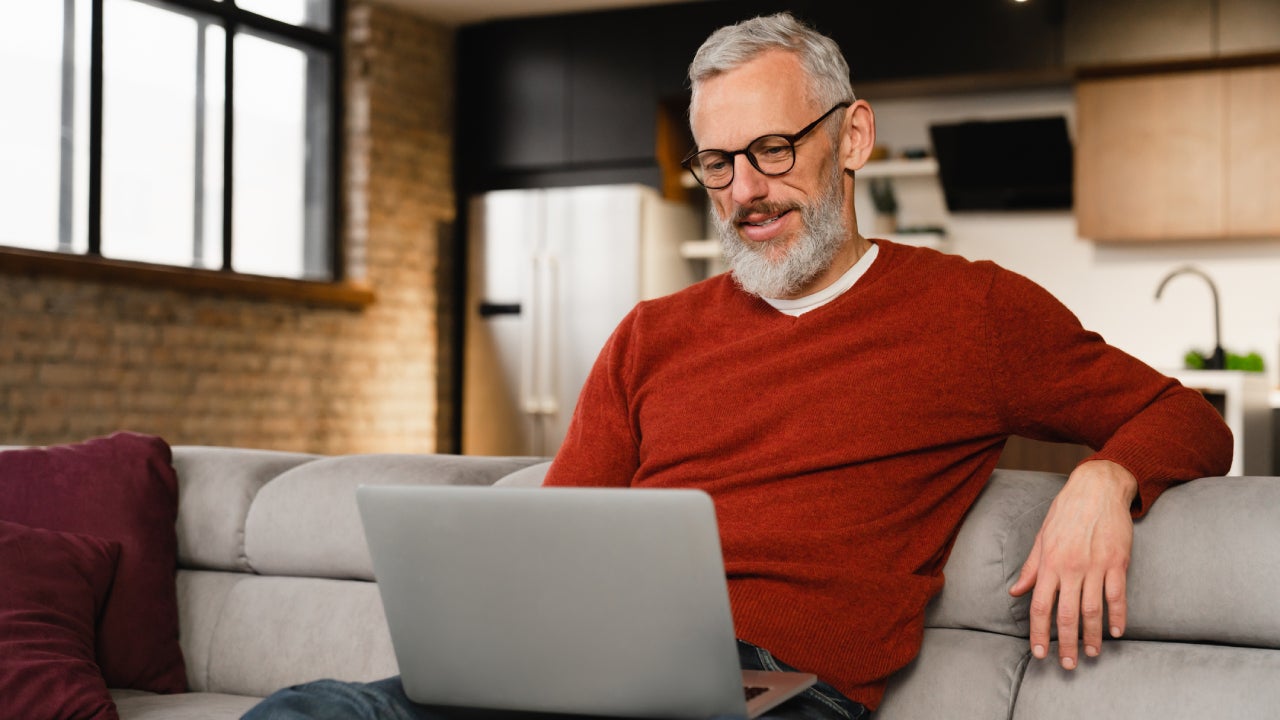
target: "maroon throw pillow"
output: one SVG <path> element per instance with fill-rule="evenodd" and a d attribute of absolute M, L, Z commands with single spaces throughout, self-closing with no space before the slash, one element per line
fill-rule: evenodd
<path fill-rule="evenodd" d="M 0 520 L 0 655 L 0 716 L 8 718 L 40 718 L 50 720 L 118 720 L 118 713 L 94 659 L 94 623 L 110 589 L 120 545 L 93 537 L 32 528 Z"/>
<path fill-rule="evenodd" d="M 114 583 L 106 601 L 98 629 L 96 657 L 108 687 L 171 693 L 186 691 L 185 667 L 178 641 L 179 630 L 175 582 L 177 543 L 176 535 L 177 481 L 169 446 L 158 437 L 123 432 L 77 444 L 0 452 L 0 519 L 34 527 L 83 534 L 118 542 L 120 553 Z"/>

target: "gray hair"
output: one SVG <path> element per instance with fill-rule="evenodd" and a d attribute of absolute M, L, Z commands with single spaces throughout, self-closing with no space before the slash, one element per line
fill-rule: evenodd
<path fill-rule="evenodd" d="M 807 96 L 812 103 L 825 107 L 855 98 L 851 84 L 849 67 L 838 45 L 830 38 L 819 33 L 786 12 L 757 17 L 718 29 L 708 37 L 696 54 L 689 67 L 688 73 L 695 105 L 700 84 L 704 81 L 743 65 L 769 50 L 778 49 L 796 53 L 808 79 Z"/>

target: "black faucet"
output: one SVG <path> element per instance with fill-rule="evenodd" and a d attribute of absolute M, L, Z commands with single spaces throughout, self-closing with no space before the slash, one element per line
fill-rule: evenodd
<path fill-rule="evenodd" d="M 1210 276 L 1196 267 L 1187 265 L 1177 268 L 1166 275 L 1160 283 L 1154 297 L 1159 300 L 1166 285 L 1172 278 L 1182 274 L 1194 274 L 1205 280 L 1212 293 L 1214 312 L 1214 322 L 1215 346 L 1211 357 L 1205 359 L 1204 369 L 1211 370 L 1220 370 L 1226 368 L 1226 361 L 1225 352 L 1221 344 L 1221 318 L 1218 289 Z"/>

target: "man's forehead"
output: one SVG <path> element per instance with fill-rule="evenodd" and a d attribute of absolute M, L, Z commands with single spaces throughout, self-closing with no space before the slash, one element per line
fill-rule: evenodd
<path fill-rule="evenodd" d="M 794 132 L 813 118 L 796 121 L 812 113 L 807 95 L 808 81 L 798 56 L 787 50 L 768 50 L 737 67 L 705 79 L 698 86 L 691 106 L 690 123 L 694 136 L 700 147 L 736 141 L 743 144 L 763 134 Z"/>

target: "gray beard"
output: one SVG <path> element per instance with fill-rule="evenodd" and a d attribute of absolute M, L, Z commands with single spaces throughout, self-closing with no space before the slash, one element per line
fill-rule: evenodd
<path fill-rule="evenodd" d="M 780 298 L 792 295 L 830 266 L 835 256 L 849 238 L 849 229 L 843 214 L 844 199 L 841 184 L 842 170 L 838 167 L 815 202 L 810 205 L 764 203 L 739 210 L 736 216 L 744 216 L 749 212 L 777 213 L 788 210 L 799 211 L 803 229 L 789 249 L 778 247 L 786 239 L 765 243 L 753 243 L 742 239 L 736 230 L 738 217 L 722 220 L 712 207 L 711 218 L 720 239 L 724 255 L 736 282 L 744 291 L 764 298 Z M 771 258 L 779 252 L 784 253 L 781 257 Z"/>

